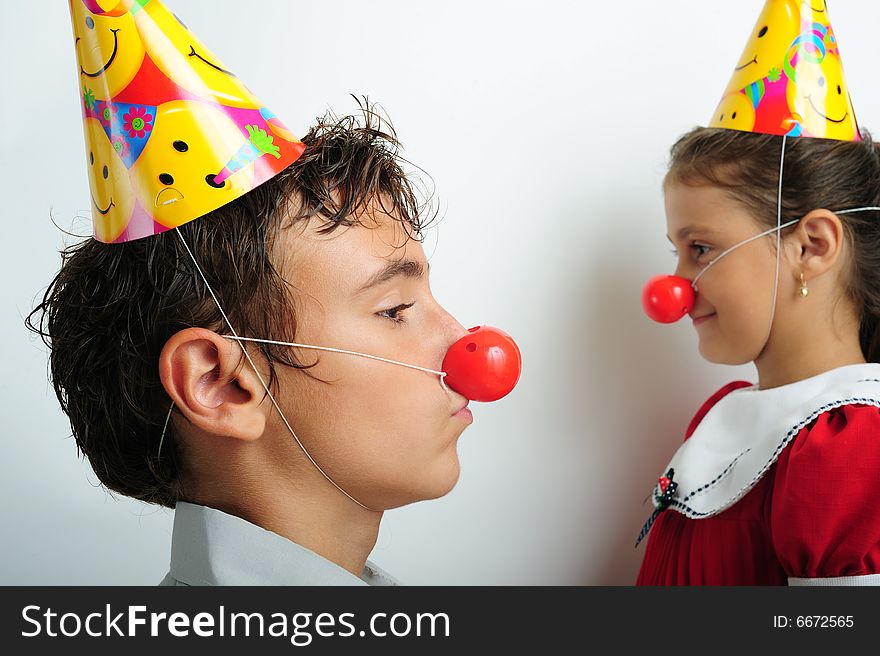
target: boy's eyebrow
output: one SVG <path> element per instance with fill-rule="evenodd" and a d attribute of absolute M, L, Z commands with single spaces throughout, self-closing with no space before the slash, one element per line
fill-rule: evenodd
<path fill-rule="evenodd" d="M 409 278 L 419 278 L 425 275 L 430 269 L 430 264 L 423 266 L 420 262 L 409 259 L 401 259 L 389 262 L 380 270 L 368 279 L 353 295 L 358 295 L 397 276 L 403 276 Z"/>

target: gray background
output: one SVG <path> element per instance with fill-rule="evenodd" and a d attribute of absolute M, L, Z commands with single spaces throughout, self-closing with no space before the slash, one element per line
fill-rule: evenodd
<path fill-rule="evenodd" d="M 685 130 L 708 121 L 764 1 L 564 2 L 248 1 L 169 0 L 168 5 L 298 135 L 328 107 L 345 114 L 356 108 L 348 93 L 365 93 L 383 104 L 402 136 L 408 157 L 434 176 L 445 217 L 427 239 L 435 296 L 466 325 L 490 322 L 514 334 L 524 354 L 523 378 L 514 393 L 502 402 L 474 407 L 476 422 L 461 439 L 462 479 L 449 496 L 387 513 L 372 559 L 408 584 L 626 584 L 633 583 L 643 549 L 631 545 L 651 507 L 642 503 L 700 403 L 721 384 L 736 378 L 752 379 L 752 368 L 716 367 L 701 361 L 689 322 L 670 327 L 655 326 L 641 314 L 639 298 L 644 279 L 675 267 L 666 239 L 660 185 L 670 144 Z M 5 69 L 0 106 L 5 237 L 0 266 L 0 335 L 3 339 L 2 414 L 0 584 L 155 584 L 167 570 L 172 512 L 108 494 L 80 459 L 46 377 L 46 349 L 25 330 L 22 321 L 59 266 L 58 249 L 68 240 L 52 222 L 80 234 L 90 233 L 88 192 L 71 27 L 65 3 L 4 2 L 0 33 Z M 829 3 L 854 103 L 865 128 L 880 123 L 876 37 L 880 8 L 874 3 L 839 0 Z"/>

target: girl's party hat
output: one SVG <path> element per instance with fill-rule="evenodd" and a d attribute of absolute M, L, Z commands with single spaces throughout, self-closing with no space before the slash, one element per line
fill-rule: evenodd
<path fill-rule="evenodd" d="M 859 130 L 846 83 L 838 43 L 828 18 L 828 10 L 826 0 L 767 0 L 765 5 L 709 126 L 766 134 L 796 137 L 818 137 L 850 141 L 860 140 Z"/>
<path fill-rule="evenodd" d="M 69 0 L 76 50 L 95 238 L 102 242 L 124 242 L 156 234 L 198 218 L 234 200 L 281 172 L 300 156 L 305 146 L 253 95 L 243 82 L 220 62 L 160 0 Z"/>

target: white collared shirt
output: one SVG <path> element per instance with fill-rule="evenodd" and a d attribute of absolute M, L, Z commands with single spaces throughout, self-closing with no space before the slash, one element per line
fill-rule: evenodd
<path fill-rule="evenodd" d="M 159 584 L 160 586 L 229 585 L 239 586 L 252 585 L 322 586 L 399 585 L 398 581 L 368 560 L 360 577 L 312 551 L 284 537 L 240 518 L 210 507 L 179 501 L 176 505 L 172 537 L 170 571 Z"/>

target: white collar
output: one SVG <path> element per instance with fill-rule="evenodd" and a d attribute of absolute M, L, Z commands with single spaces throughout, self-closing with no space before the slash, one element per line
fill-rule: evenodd
<path fill-rule="evenodd" d="M 824 412 L 847 404 L 862 404 L 880 407 L 880 363 L 868 363 L 843 366 L 791 384 L 760 391 L 755 385 L 734 390 L 717 402 L 707 413 L 689 439 L 682 444 L 664 471 L 674 469 L 674 482 L 678 484 L 669 507 L 691 518 L 705 518 L 719 513 L 731 506 L 747 493 L 770 468 L 786 445 L 808 424 Z M 658 484 L 652 496 L 656 507 L 661 490 Z"/>
<path fill-rule="evenodd" d="M 172 537 L 170 575 L 175 579 L 189 585 L 348 585 L 398 585 L 397 581 L 368 560 L 360 577 L 304 547 L 282 536 L 237 517 L 207 506 L 178 501 L 176 505 Z"/>

